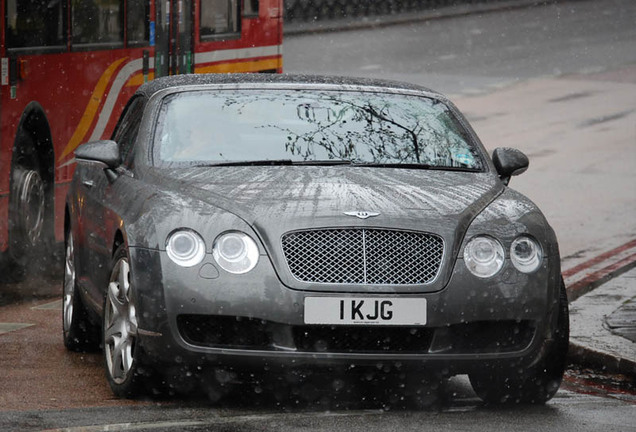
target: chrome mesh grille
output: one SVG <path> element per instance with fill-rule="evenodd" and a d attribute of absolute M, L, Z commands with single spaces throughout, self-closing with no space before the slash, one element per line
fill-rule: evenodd
<path fill-rule="evenodd" d="M 349 229 L 333 229 L 292 232 L 284 235 L 282 241 L 283 252 L 292 275 L 298 280 L 304 282 L 338 284 L 391 285 L 403 285 L 426 284 L 434 280 L 440 268 L 443 254 L 443 240 L 438 236 L 425 233 L 379 229 L 347 228 Z"/>

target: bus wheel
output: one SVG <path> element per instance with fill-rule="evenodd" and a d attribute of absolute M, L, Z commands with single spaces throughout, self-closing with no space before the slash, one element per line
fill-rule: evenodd
<path fill-rule="evenodd" d="M 17 233 L 22 245 L 26 249 L 30 249 L 38 245 L 42 236 L 44 222 L 45 190 L 43 181 L 39 174 L 36 170 L 19 168 L 14 174 L 14 181 L 16 185 L 16 206 L 17 214 L 22 217 L 16 218 L 14 228 Z"/>
<path fill-rule="evenodd" d="M 32 138 L 27 134 L 22 133 L 20 142 L 28 144 L 19 147 L 19 153 L 14 159 L 14 164 L 12 168 L 9 217 L 9 254 L 11 261 L 11 271 L 10 278 L 14 280 L 21 280 L 25 276 L 27 265 L 34 264 L 41 266 L 52 261 L 48 231 L 51 231 L 52 224 L 47 224 L 47 213 L 51 206 L 47 199 L 47 185 L 42 177 Z M 37 273 L 42 269 L 34 268 L 34 272 Z"/>

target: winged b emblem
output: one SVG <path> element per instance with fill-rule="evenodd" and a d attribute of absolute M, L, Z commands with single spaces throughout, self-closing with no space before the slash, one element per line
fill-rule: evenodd
<path fill-rule="evenodd" d="M 381 214 L 376 212 L 362 211 L 347 211 L 349 212 L 344 212 L 345 215 L 352 216 L 362 219 L 366 219 L 371 217 L 375 217 L 380 215 Z"/>

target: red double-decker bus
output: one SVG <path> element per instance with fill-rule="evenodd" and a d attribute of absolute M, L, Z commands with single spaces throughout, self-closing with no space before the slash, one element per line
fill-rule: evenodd
<path fill-rule="evenodd" d="M 0 0 L 4 18 L 0 24 L 1 53 L 0 124 L 0 269 L 2 276 L 19 275 L 35 255 L 48 259 L 57 242 L 62 241 L 64 200 L 74 168 L 73 150 L 83 142 L 110 137 L 123 106 L 139 85 L 158 76 L 186 73 L 235 72 L 282 72 L 282 0 Z"/>

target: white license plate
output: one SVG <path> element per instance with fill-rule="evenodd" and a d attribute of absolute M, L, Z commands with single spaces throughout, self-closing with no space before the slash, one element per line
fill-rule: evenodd
<path fill-rule="evenodd" d="M 361 325 L 425 325 L 427 320 L 426 298 L 400 298 L 388 297 L 384 298 L 368 297 L 306 297 L 304 308 L 304 324 Z"/>

